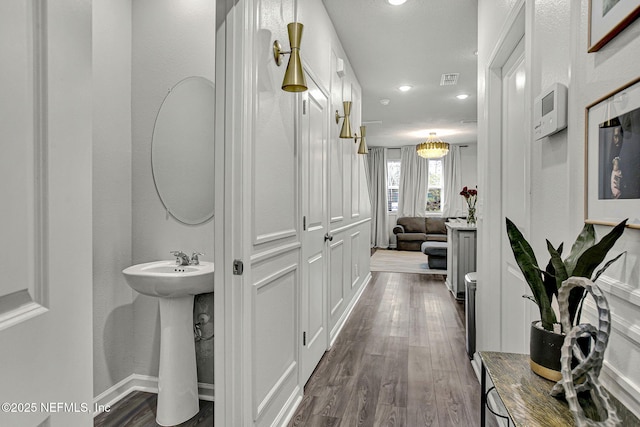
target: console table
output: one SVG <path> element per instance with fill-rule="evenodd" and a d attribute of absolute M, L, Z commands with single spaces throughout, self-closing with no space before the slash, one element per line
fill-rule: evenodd
<path fill-rule="evenodd" d="M 448 288 L 458 300 L 463 300 L 465 296 L 465 287 L 464 278 L 467 273 L 476 271 L 476 226 L 467 224 L 466 221 L 460 222 L 454 222 L 450 221 L 445 223 L 447 230 L 447 276 L 445 282 Z"/>
<path fill-rule="evenodd" d="M 529 355 L 508 353 L 479 351 L 482 370 L 481 377 L 481 427 L 485 427 L 487 403 L 487 376 L 491 379 L 497 393 L 507 411 L 506 418 L 510 419 L 510 425 L 515 426 L 538 427 L 575 426 L 575 421 L 566 401 L 552 397 L 549 393 L 555 382 L 544 379 L 531 371 L 529 363 Z M 640 426 L 640 420 L 636 417 L 614 397 L 610 395 L 618 415 L 622 422 L 620 426 Z M 590 399 L 580 399 L 586 414 L 592 417 L 597 412 Z"/>

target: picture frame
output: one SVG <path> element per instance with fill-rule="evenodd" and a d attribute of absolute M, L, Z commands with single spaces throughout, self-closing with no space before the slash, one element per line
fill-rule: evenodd
<path fill-rule="evenodd" d="M 585 107 L 585 223 L 613 226 L 628 217 L 628 227 L 640 229 L 640 77 L 639 77 Z"/>
<path fill-rule="evenodd" d="M 639 16 L 640 16 L 640 0 L 590 0 L 589 3 L 588 52 L 596 52 L 604 46 Z"/>

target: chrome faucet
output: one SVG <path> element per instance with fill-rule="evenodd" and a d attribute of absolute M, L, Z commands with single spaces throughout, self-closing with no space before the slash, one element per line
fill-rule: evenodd
<path fill-rule="evenodd" d="M 190 262 L 191 265 L 199 265 L 199 256 L 206 255 L 203 253 L 197 252 L 193 252 Z"/>
<path fill-rule="evenodd" d="M 188 256 L 188 255 L 181 251 L 171 251 L 171 252 L 176 258 L 176 264 L 179 265 L 188 265 L 190 264 L 190 260 Z"/>

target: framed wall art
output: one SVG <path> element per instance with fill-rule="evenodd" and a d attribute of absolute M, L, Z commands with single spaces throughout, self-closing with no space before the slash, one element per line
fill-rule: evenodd
<path fill-rule="evenodd" d="M 597 51 L 601 48 L 632 22 L 640 15 L 640 0 L 590 0 L 589 5 L 589 45 L 588 52 L 593 52 Z"/>
<path fill-rule="evenodd" d="M 629 227 L 640 229 L 640 77 L 620 88 L 586 107 L 585 114 L 586 132 L 585 163 L 585 221 L 592 224 L 614 225 L 628 217 Z"/>

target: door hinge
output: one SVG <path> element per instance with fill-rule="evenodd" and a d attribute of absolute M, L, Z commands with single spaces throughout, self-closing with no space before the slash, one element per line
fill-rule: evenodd
<path fill-rule="evenodd" d="M 306 332 L 303 332 L 303 346 L 306 346 Z"/>
<path fill-rule="evenodd" d="M 303 216 L 303 231 L 306 231 L 306 216 Z"/>
<path fill-rule="evenodd" d="M 234 260 L 233 263 L 233 275 L 242 275 L 244 267 L 243 266 L 243 262 L 240 260 Z"/>
<path fill-rule="evenodd" d="M 306 99 L 302 101 L 303 107 L 303 115 L 306 115 Z"/>

